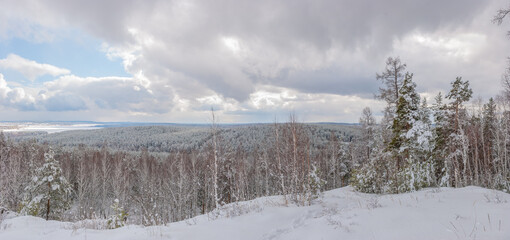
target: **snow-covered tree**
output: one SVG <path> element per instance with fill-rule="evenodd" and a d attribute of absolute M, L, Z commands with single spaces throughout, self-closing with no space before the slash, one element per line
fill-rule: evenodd
<path fill-rule="evenodd" d="M 484 157 L 485 161 L 491 163 L 493 168 L 491 171 L 495 172 L 496 163 L 493 162 L 496 158 L 495 144 L 494 143 L 496 139 L 495 137 L 496 135 L 496 105 L 494 99 L 490 98 L 488 103 L 483 105 L 483 111 L 482 115 L 483 119 L 483 149 Z"/>
<path fill-rule="evenodd" d="M 435 126 L 433 129 L 433 139 L 432 160 L 435 168 L 434 172 L 436 181 L 440 186 L 448 186 L 449 182 L 449 168 L 451 167 L 446 160 L 447 158 L 447 143 L 449 135 L 449 124 L 447 116 L 447 106 L 443 102 L 443 98 L 441 92 L 435 97 L 435 102 L 432 108 L 433 112 L 434 122 Z"/>
<path fill-rule="evenodd" d="M 406 77 L 406 72 L 407 65 L 404 63 L 402 63 L 399 57 L 388 57 L 384 71 L 376 74 L 376 79 L 381 81 L 384 86 L 379 88 L 379 94 L 375 96 L 379 99 L 384 100 L 387 104 L 384 110 L 384 115 L 380 123 L 383 127 L 381 133 L 383 137 L 383 141 L 386 143 L 390 142 L 394 136 L 391 130 L 394 118 L 396 114 L 398 104 L 400 97 L 400 91 L 404 81 Z"/>
<path fill-rule="evenodd" d="M 372 150 L 373 154 L 370 154 L 368 163 L 354 173 L 351 180 L 354 187 L 361 191 L 377 193 L 384 192 L 402 192 L 413 191 L 423 187 L 432 185 L 434 181 L 433 174 L 434 171 L 431 159 L 432 143 L 433 138 L 430 119 L 431 113 L 427 105 L 426 100 L 420 101 L 420 97 L 416 91 L 416 85 L 413 81 L 413 74 L 406 73 L 400 86 L 398 86 L 398 100 L 396 104 L 396 109 L 391 126 L 391 142 L 384 141 L 386 129 L 389 127 L 381 124 L 378 131 L 373 134 L 371 141 L 361 140 L 357 144 L 367 145 L 372 142 Z"/>
<path fill-rule="evenodd" d="M 395 180 L 396 192 L 407 191 L 412 191 L 431 184 L 430 172 L 432 172 L 429 159 L 430 149 L 430 144 L 432 137 L 432 133 L 430 123 L 430 113 L 425 100 L 420 108 L 420 98 L 416 91 L 416 84 L 412 81 L 413 74 L 406 74 L 403 84 L 400 90 L 400 97 L 398 102 L 396 115 L 393 122 L 393 138 L 389 146 L 392 152 L 396 162 L 395 171 Z"/>
<path fill-rule="evenodd" d="M 122 206 L 120 206 L 119 201 L 118 199 L 115 199 L 114 202 L 111 207 L 113 214 L 109 216 L 107 220 L 108 228 L 113 229 L 117 228 L 122 227 L 125 225 L 128 215 Z"/>
<path fill-rule="evenodd" d="M 415 92 L 416 84 L 412 80 L 413 75 L 408 73 L 407 73 L 399 92 L 400 96 L 398 102 L 396 115 L 394 119 L 392 127 L 393 133 L 393 137 L 389 147 L 397 152 L 397 169 L 399 169 L 402 157 L 408 157 L 402 155 L 408 155 L 410 140 L 407 136 L 408 131 L 414 127 L 414 123 L 419 119 L 418 111 L 420 100 L 420 96 Z"/>
<path fill-rule="evenodd" d="M 324 186 L 326 182 L 322 179 L 320 177 L 320 173 L 319 169 L 314 165 L 316 164 L 312 164 L 310 172 L 308 174 L 308 187 L 307 187 L 309 198 L 309 202 L 314 199 L 317 199 L 320 195 L 322 187 Z"/>
<path fill-rule="evenodd" d="M 467 175 L 466 172 L 468 169 L 468 150 L 469 146 L 464 126 L 467 124 L 467 114 L 464 108 L 464 103 L 468 101 L 472 97 L 473 92 L 469 86 L 469 81 L 462 81 L 462 77 L 457 77 L 455 81 L 451 83 L 452 87 L 450 91 L 445 97 L 450 100 L 448 117 L 450 122 L 449 129 L 450 133 L 448 141 L 449 154 L 447 158 L 452 167 L 453 173 L 449 174 L 454 178 L 450 178 L 450 184 L 459 187 L 465 184 Z"/>
<path fill-rule="evenodd" d="M 46 153 L 44 154 L 45 162 L 41 167 L 37 168 L 32 178 L 32 180 L 26 188 L 26 196 L 20 213 L 37 216 L 44 217 L 47 219 L 60 219 L 62 215 L 70 206 L 72 189 L 66 178 L 63 176 L 61 167 L 59 162 L 55 159 L 53 150 L 51 149 Z"/>
<path fill-rule="evenodd" d="M 356 169 L 351 173 L 350 184 L 358 191 L 370 193 L 379 193 L 388 192 L 393 182 L 390 171 L 393 160 L 392 153 L 387 151 L 387 144 L 384 140 L 384 134 L 387 130 L 385 125 L 374 125 L 372 128 L 372 138 L 369 142 L 371 147 L 370 156 L 361 167 Z M 359 149 L 365 147 L 362 139 L 357 139 L 355 145 L 354 151 L 361 152 Z"/>

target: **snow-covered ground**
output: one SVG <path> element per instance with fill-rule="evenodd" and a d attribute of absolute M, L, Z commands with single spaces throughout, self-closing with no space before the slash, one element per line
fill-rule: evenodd
<path fill-rule="evenodd" d="M 67 239 L 182 239 L 206 239 L 210 240 L 241 239 L 402 239 L 410 240 L 415 239 L 479 239 L 486 240 L 495 239 L 506 240 L 510 239 L 510 194 L 478 187 L 427 189 L 412 193 L 393 195 L 373 195 L 354 192 L 350 187 L 327 191 L 322 198 L 307 207 L 285 206 L 283 196 L 268 197 L 225 206 L 220 210 L 185 221 L 154 227 L 129 226 L 112 230 L 96 230 L 83 228 L 87 223 L 69 223 L 54 221 L 46 221 L 39 218 L 24 216 L 5 219 L 0 225 L 0 239 L 50 239 L 54 240 Z"/>
<path fill-rule="evenodd" d="M 9 132 L 31 132 L 40 131 L 50 133 L 56 133 L 65 131 L 76 130 L 90 130 L 103 128 L 97 125 L 99 124 L 77 123 L 42 123 L 24 122 L 20 123 L 16 122 L 0 122 L 0 131 Z"/>

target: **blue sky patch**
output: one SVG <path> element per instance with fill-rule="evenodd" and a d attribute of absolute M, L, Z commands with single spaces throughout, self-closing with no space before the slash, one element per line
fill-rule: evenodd
<path fill-rule="evenodd" d="M 103 77 L 108 76 L 131 77 L 125 72 L 121 59 L 110 60 L 101 49 L 101 41 L 90 36 L 73 30 L 71 34 L 67 34 L 63 37 L 54 39 L 54 41 L 37 43 L 18 38 L 12 38 L 0 42 L 0 59 L 6 58 L 10 54 L 15 54 L 21 57 L 41 63 L 50 64 L 60 68 L 64 68 L 70 70 L 73 75 L 84 77 Z M 18 80 L 20 75 L 15 75 L 10 72 L 2 70 L 7 79 L 11 81 L 24 82 Z M 47 81 L 55 78 L 49 76 L 43 77 L 37 81 Z"/>

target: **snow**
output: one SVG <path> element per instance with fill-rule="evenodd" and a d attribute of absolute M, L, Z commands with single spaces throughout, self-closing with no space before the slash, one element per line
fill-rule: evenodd
<path fill-rule="evenodd" d="M 8 217 L 0 225 L 0 239 L 124 239 L 206 239 L 210 240 L 221 239 L 376 239 L 475 239 L 497 240 L 510 239 L 510 194 L 478 187 L 425 189 L 417 192 L 394 195 L 384 195 L 364 194 L 353 191 L 351 186 L 326 192 L 310 206 L 302 207 L 285 204 L 282 196 L 260 198 L 255 200 L 227 205 L 216 211 L 187 220 L 162 226 L 146 227 L 132 225 L 112 230 L 98 230 L 90 229 L 91 221 L 72 223 L 49 221 L 30 216 Z"/>
<path fill-rule="evenodd" d="M 102 127 L 97 124 L 89 124 L 67 123 L 43 123 L 25 122 L 21 123 L 15 122 L 0 122 L 0 131 L 7 132 L 28 132 L 41 131 L 46 132 L 50 134 L 52 133 L 56 133 L 73 130 L 86 130 L 101 129 Z"/>

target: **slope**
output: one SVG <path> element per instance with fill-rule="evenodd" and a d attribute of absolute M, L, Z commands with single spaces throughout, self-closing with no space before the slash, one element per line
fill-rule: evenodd
<path fill-rule="evenodd" d="M 279 196 L 261 198 L 250 201 L 227 205 L 208 214 L 163 226 L 148 227 L 130 226 L 112 230 L 96 230 L 83 228 L 83 222 L 73 223 L 50 221 L 28 216 L 8 217 L 0 225 L 0 239 L 150 239 L 265 239 L 482 239 L 510 239 L 510 194 L 476 187 L 469 187 L 458 189 L 447 188 L 427 189 L 418 192 L 394 195 L 374 195 L 354 192 L 350 187 L 325 192 L 322 198 L 316 200 L 309 206 L 300 207 L 290 204 L 285 206 L 283 197 Z"/>

